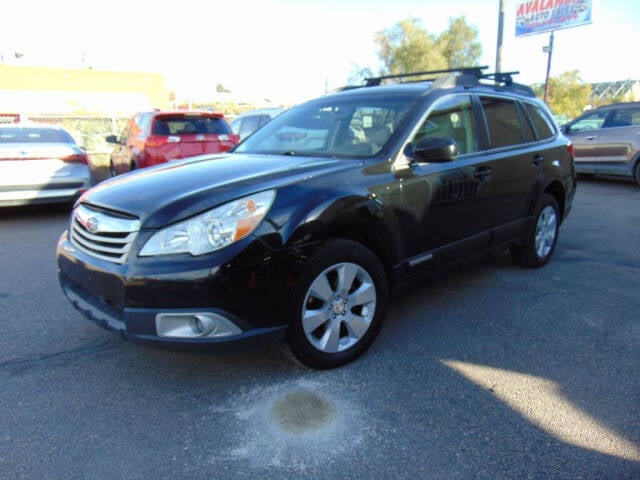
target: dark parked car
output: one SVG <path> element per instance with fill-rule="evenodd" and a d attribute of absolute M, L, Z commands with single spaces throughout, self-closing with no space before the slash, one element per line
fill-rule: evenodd
<path fill-rule="evenodd" d="M 106 136 L 106 142 L 116 144 L 110 158 L 110 168 L 112 176 L 133 170 L 171 161 L 196 156 L 227 151 L 239 142 L 239 136 L 233 133 L 222 113 L 209 111 L 154 111 L 140 113 L 131 118 L 119 138 L 114 135 Z"/>
<path fill-rule="evenodd" d="M 632 177 L 640 187 L 640 102 L 614 104 L 598 108 L 586 113 L 563 126 L 564 132 L 574 143 L 576 171 L 581 174 L 599 174 Z"/>
<path fill-rule="evenodd" d="M 241 139 L 243 139 L 264 125 L 283 112 L 284 108 L 266 108 L 262 109 L 254 110 L 240 114 L 231 121 L 231 127 L 233 132 L 239 135 Z"/>
<path fill-rule="evenodd" d="M 292 352 L 305 364 L 314 368 L 332 368 L 353 360 L 369 347 L 380 330 L 390 296 L 413 279 L 482 254 L 509 249 L 518 264 L 531 268 L 547 264 L 556 247 L 560 224 L 570 211 L 576 187 L 571 144 L 558 130 L 546 106 L 526 87 L 514 84 L 508 74 L 485 76 L 479 68 L 457 70 L 437 80 L 385 86 L 382 78 L 370 79 L 368 85 L 325 96 L 287 110 L 249 137 L 231 153 L 187 161 L 177 167 L 161 166 L 104 183 L 83 195 L 74 209 L 69 230 L 60 237 L 57 253 L 62 288 L 73 305 L 87 317 L 128 339 L 177 349 L 213 350 L 269 337 L 285 337 Z"/>
<path fill-rule="evenodd" d="M 39 203 L 50 203 L 71 202 L 91 186 L 91 178 L 87 152 L 79 146 L 67 131 L 59 127 L 29 123 L 0 124 L 0 206 L 9 206 Z"/>

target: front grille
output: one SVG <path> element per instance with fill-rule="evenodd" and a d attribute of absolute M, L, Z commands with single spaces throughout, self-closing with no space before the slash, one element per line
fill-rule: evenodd
<path fill-rule="evenodd" d="M 94 257 L 119 264 L 123 264 L 140 227 L 140 222 L 136 219 L 122 217 L 96 210 L 81 204 L 73 211 L 71 226 L 71 241 L 78 249 Z"/>

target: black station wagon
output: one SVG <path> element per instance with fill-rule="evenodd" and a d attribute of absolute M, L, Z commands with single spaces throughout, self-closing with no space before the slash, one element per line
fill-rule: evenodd
<path fill-rule="evenodd" d="M 285 338 L 291 351 L 303 363 L 314 368 L 333 368 L 354 360 L 368 348 L 380 331 L 390 297 L 410 280 L 483 254 L 509 249 L 517 264 L 537 268 L 549 262 L 557 242 L 559 226 L 570 210 L 576 187 L 572 145 L 557 129 L 546 106 L 526 87 L 512 82 L 511 74 L 483 74 L 482 67 L 410 75 L 411 82 L 386 85 L 397 78 L 379 77 L 291 108 L 271 121 L 229 153 L 197 157 L 183 163 L 162 165 L 114 178 L 91 189 L 79 199 L 73 211 L 69 230 L 62 234 L 57 249 L 60 284 L 71 303 L 88 318 L 128 339 L 175 349 L 214 350 L 267 338 Z"/>

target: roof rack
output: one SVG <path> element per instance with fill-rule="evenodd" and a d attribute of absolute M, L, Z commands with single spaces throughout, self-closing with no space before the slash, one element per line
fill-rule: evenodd
<path fill-rule="evenodd" d="M 392 79 L 401 79 L 411 77 L 424 77 L 430 75 L 434 75 L 446 73 L 453 73 L 470 74 L 479 77 L 483 75 L 481 70 L 488 68 L 487 66 L 480 66 L 476 67 L 467 67 L 451 69 L 447 69 L 426 71 L 387 75 L 375 77 L 365 78 L 366 86 L 379 86 L 383 80 Z M 412 81 L 425 81 L 436 80 L 433 78 L 426 78 L 428 79 L 416 80 Z"/>
<path fill-rule="evenodd" d="M 446 88 L 450 88 L 456 86 L 466 86 L 489 85 L 486 83 L 479 83 L 483 80 L 487 80 L 492 81 L 494 86 L 504 88 L 515 91 L 535 98 L 535 94 L 531 88 L 525 85 L 514 82 L 512 76 L 520 73 L 517 71 L 486 73 L 482 73 L 488 66 L 478 66 L 474 67 L 468 67 L 397 74 L 366 78 L 365 87 L 377 86 L 381 84 L 383 80 L 392 79 L 399 79 L 412 78 L 406 82 L 401 83 L 422 82 L 433 82 L 433 87 Z M 441 74 L 450 74 L 445 76 L 437 76 Z M 416 79 L 418 76 L 423 78 Z M 346 87 L 346 89 L 354 87 Z"/>

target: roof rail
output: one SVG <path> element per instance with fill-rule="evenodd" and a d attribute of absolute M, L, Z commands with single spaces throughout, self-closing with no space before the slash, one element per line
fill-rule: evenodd
<path fill-rule="evenodd" d="M 381 84 L 382 80 L 393 79 L 399 79 L 411 77 L 423 77 L 429 75 L 433 75 L 447 73 L 453 73 L 470 74 L 478 78 L 479 78 L 483 75 L 481 71 L 489 67 L 488 66 L 479 66 L 475 67 L 464 67 L 452 69 L 447 69 L 427 71 L 415 72 L 399 74 L 394 74 L 375 77 L 365 78 L 366 86 L 377 86 Z M 435 80 L 432 78 L 419 80 L 417 81 L 431 80 Z"/>
<path fill-rule="evenodd" d="M 483 74 L 479 78 L 483 79 L 487 79 L 494 80 L 496 83 L 505 85 L 506 86 L 510 86 L 513 82 L 512 76 L 521 73 L 518 71 L 511 71 L 509 72 L 498 72 Z"/>

